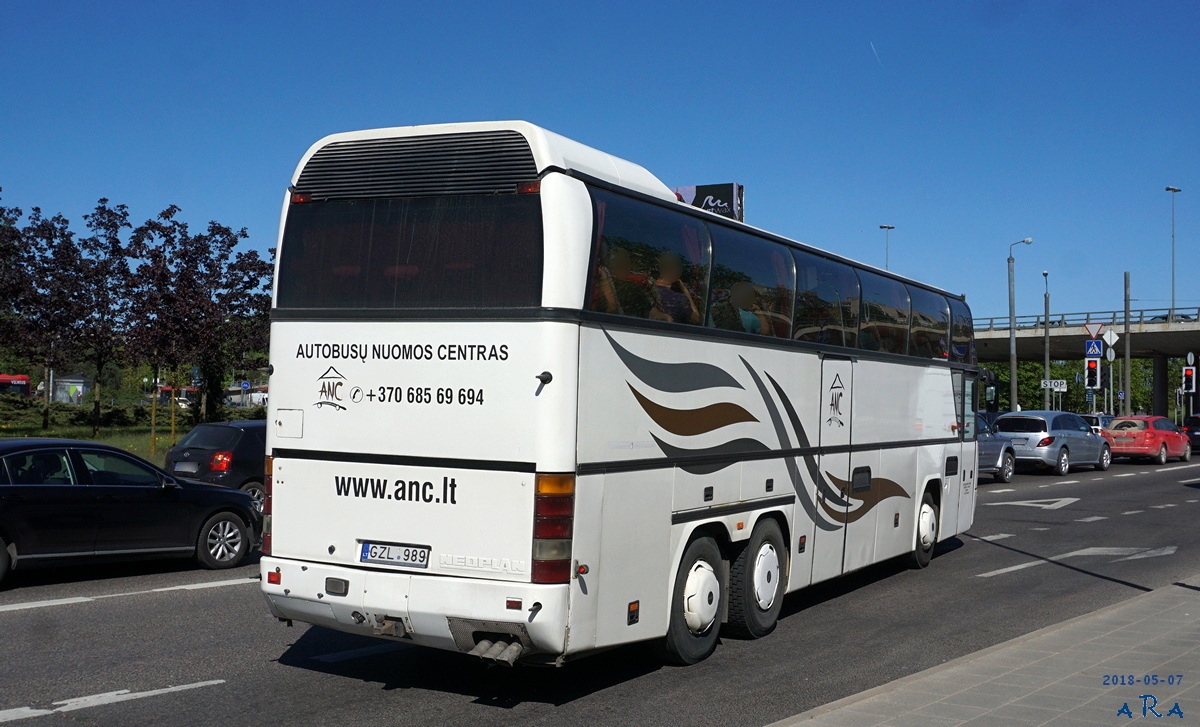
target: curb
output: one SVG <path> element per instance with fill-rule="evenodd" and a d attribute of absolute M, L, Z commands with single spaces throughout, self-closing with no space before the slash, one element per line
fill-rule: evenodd
<path fill-rule="evenodd" d="M 995 652 L 1051 634 L 1096 617 L 1125 608 L 1138 601 L 1153 598 L 1170 589 L 1179 588 L 1178 584 L 1200 580 L 1200 574 L 1185 578 L 1181 578 L 1170 584 L 1099 609 L 1037 630 L 951 660 L 944 663 L 873 688 L 771 723 L 765 727 L 791 727 L 880 695 L 896 691 L 912 683 L 987 656 Z"/>

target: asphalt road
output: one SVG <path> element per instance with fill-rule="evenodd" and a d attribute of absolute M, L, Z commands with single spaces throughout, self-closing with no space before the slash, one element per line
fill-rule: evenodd
<path fill-rule="evenodd" d="M 1078 470 L 1067 477 L 1022 473 L 1012 485 L 983 484 L 971 534 L 942 544 L 931 567 L 919 572 L 889 562 L 788 597 L 778 630 L 761 641 L 724 640 L 712 658 L 690 668 L 663 667 L 638 646 L 606 652 L 559 669 L 490 667 L 468 657 L 358 638 L 299 624 L 290 629 L 270 618 L 258 592 L 255 565 L 224 572 L 199 571 L 184 563 L 92 567 L 16 573 L 0 592 L 0 721 L 33 727 L 70 720 L 102 725 L 301 725 L 620 724 L 762 725 L 1127 598 L 1200 572 L 1200 464 L 1157 466 L 1119 462 L 1107 473 Z"/>

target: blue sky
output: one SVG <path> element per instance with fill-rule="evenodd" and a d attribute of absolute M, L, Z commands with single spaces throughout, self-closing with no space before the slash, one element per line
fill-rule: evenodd
<path fill-rule="evenodd" d="M 891 269 L 966 295 L 977 316 L 1007 315 L 1006 266 L 1008 243 L 1032 235 L 1035 244 L 1017 249 L 1018 314 L 1042 311 L 1042 270 L 1049 270 L 1054 312 L 1112 310 L 1122 306 L 1122 272 L 1132 271 L 1134 307 L 1167 307 L 1170 297 L 1170 200 L 1165 185 L 1183 188 L 1176 200 L 1178 305 L 1200 307 L 1198 236 L 1200 225 L 1200 42 L 1200 3 L 1185 1 L 1124 3 L 1077 0 L 948 2 L 606 3 L 305 2 L 97 3 L 9 0 L 0 9 L 0 182 L 3 204 L 63 213 L 76 221 L 102 196 L 128 204 L 139 221 L 174 203 L 194 226 L 212 219 L 249 230 L 254 247 L 274 246 L 283 191 L 301 153 L 328 132 L 447 121 L 522 118 L 643 165 L 669 185 L 738 181 L 746 185 L 747 222 L 882 267 L 884 242 L 880 224 L 891 224 Z"/>

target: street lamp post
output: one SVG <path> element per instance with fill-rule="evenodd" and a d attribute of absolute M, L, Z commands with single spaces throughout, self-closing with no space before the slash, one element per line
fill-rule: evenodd
<path fill-rule="evenodd" d="M 1048 271 L 1043 271 L 1043 275 L 1045 283 L 1044 306 L 1044 379 L 1050 379 L 1050 337 L 1049 324 L 1050 316 L 1050 298 L 1048 286 Z M 1044 409 L 1050 409 L 1050 402 L 1051 394 L 1049 389 L 1044 389 Z"/>
<path fill-rule="evenodd" d="M 880 225 L 879 227 L 885 231 L 885 270 L 890 269 L 889 264 L 889 235 L 891 230 L 895 229 L 895 227 L 891 225 Z"/>
<path fill-rule="evenodd" d="M 1030 237 L 1010 244 L 1009 255 L 1007 259 L 1008 269 L 1009 319 L 1010 389 L 1010 411 L 1018 411 L 1017 359 L 1016 354 L 1016 331 L 1015 298 L 1014 266 L 1013 247 L 1018 244 L 1030 244 L 1034 241 Z"/>
<path fill-rule="evenodd" d="M 1168 186 L 1164 189 L 1171 194 L 1171 304 L 1168 321 L 1173 322 L 1175 318 L 1176 295 L 1175 278 L 1175 202 L 1174 200 L 1175 194 L 1181 191 L 1178 187 Z"/>

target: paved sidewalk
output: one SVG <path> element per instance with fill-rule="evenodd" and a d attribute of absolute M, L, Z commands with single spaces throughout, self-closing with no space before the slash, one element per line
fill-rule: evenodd
<path fill-rule="evenodd" d="M 1200 724 L 1200 575 L 961 658 L 931 669 L 775 723 L 772 727 L 873 727 L 879 725 L 902 727 L 949 727 L 960 725 L 995 727 L 1039 725 L 1058 727 L 1108 726 L 1149 719 L 1151 724 Z M 1159 683 L 1144 684 L 1145 676 L 1158 677 Z M 1118 712 L 1127 704 L 1129 716 Z M 1104 683 L 1116 676 L 1117 685 Z"/>

